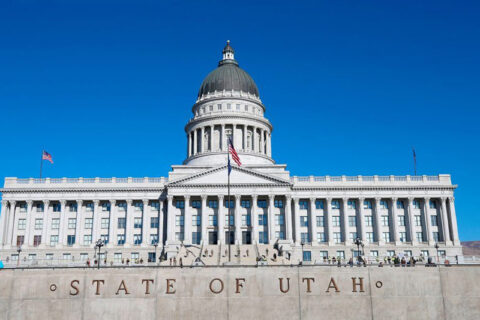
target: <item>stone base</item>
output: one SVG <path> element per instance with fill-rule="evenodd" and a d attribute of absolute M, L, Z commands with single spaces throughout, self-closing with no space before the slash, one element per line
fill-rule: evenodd
<path fill-rule="evenodd" d="M 164 251 L 168 260 L 170 258 L 176 257 L 179 251 L 181 246 L 181 242 L 179 241 L 167 241 L 167 243 L 164 248 Z"/>

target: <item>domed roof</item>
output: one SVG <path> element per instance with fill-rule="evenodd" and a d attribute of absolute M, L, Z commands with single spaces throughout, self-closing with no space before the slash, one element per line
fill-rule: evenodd
<path fill-rule="evenodd" d="M 228 40 L 227 44 L 223 50 L 223 58 L 216 69 L 209 73 L 202 83 L 198 94 L 198 98 L 209 93 L 213 93 L 216 91 L 240 91 L 249 93 L 259 98 L 259 91 L 254 81 L 249 74 L 239 67 L 237 62 L 234 58 L 234 51 Z"/>

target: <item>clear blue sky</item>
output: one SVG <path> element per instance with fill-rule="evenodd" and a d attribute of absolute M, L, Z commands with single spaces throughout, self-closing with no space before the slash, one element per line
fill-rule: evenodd
<path fill-rule="evenodd" d="M 1 141 L 0 176 L 38 177 L 42 146 L 54 156 L 55 165 L 45 164 L 45 175 L 52 177 L 166 176 L 172 164 L 182 164 L 186 150 L 185 126 L 202 79 L 216 66 L 226 39 L 231 39 L 239 64 L 255 78 L 267 110 L 266 115 L 274 125 L 272 148 L 276 163 L 286 163 L 293 175 L 365 175 L 412 174 L 412 146 L 416 146 L 419 174 L 451 173 L 457 185 L 456 200 L 461 240 L 480 240 L 480 168 L 479 90 L 480 80 L 480 5 L 478 1 L 215 1 L 18 1 L 2 0 L 0 4 L 0 115 Z"/>

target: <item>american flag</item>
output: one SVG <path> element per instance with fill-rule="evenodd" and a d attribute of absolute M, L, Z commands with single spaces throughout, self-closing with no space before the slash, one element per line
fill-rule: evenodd
<path fill-rule="evenodd" d="M 52 155 L 47 152 L 44 150 L 43 149 L 42 160 L 47 160 L 53 164 Z"/>
<path fill-rule="evenodd" d="M 229 152 L 232 156 L 232 158 L 238 166 L 241 166 L 241 162 L 239 157 L 233 145 L 232 139 L 230 137 L 229 140 Z"/>

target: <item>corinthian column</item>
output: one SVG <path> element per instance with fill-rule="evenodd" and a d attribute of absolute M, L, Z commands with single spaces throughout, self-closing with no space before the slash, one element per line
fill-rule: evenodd
<path fill-rule="evenodd" d="M 424 200 L 424 215 L 426 230 L 426 240 L 428 241 L 429 245 L 433 245 L 434 243 L 432 235 L 432 231 L 429 205 L 430 199 L 431 198 L 426 197 Z"/>
<path fill-rule="evenodd" d="M 202 241 L 204 245 L 208 245 L 208 235 L 207 226 L 208 222 L 207 203 L 207 195 L 202 195 L 201 197 L 202 201 L 201 216 L 201 231 Z M 219 206 L 221 205 L 223 204 L 219 204 Z"/>
<path fill-rule="evenodd" d="M 446 204 L 447 197 L 442 197 L 441 200 L 441 208 L 442 216 L 441 218 L 443 235 L 443 239 L 446 245 L 451 245 L 452 243 L 450 237 L 450 233 L 448 215 Z"/>
<path fill-rule="evenodd" d="M 300 226 L 300 220 L 299 209 L 300 211 L 299 204 L 299 199 L 298 197 L 294 197 L 293 199 L 294 203 L 294 216 L 295 236 L 295 244 L 298 245 L 301 243 Z"/>
<path fill-rule="evenodd" d="M 375 198 L 375 224 L 376 228 L 375 229 L 377 237 L 377 240 L 379 245 L 383 245 L 384 243 L 381 232 L 382 230 L 381 226 L 380 209 L 380 202 L 381 198 L 377 198 L 379 197 Z"/>
<path fill-rule="evenodd" d="M 0 247 L 1 247 L 5 244 L 6 224 L 6 215 L 8 202 L 6 200 L 2 200 L 1 203 L 0 223 Z"/>
<path fill-rule="evenodd" d="M 192 244 L 192 235 L 191 228 L 192 220 L 190 206 L 190 197 L 191 196 L 187 195 L 184 198 L 185 203 L 184 210 L 184 243 L 188 245 Z"/>
<path fill-rule="evenodd" d="M 219 204 L 217 214 L 217 232 L 218 244 L 225 244 L 225 232 L 224 228 L 225 222 L 225 216 L 223 202 L 224 204 L 224 196 L 219 194 L 218 198 L 218 202 Z"/>
<path fill-rule="evenodd" d="M 27 200 L 27 215 L 26 224 L 25 237 L 24 242 L 27 247 L 29 247 L 33 245 L 33 232 L 34 225 L 32 222 L 34 221 L 33 212 L 33 201 L 29 200 L 28 202 Z"/>
<path fill-rule="evenodd" d="M 395 197 L 394 196 L 391 200 L 391 206 L 392 218 L 391 229 L 392 227 L 391 233 L 393 233 L 393 240 L 396 245 L 402 244 L 399 241 L 399 230 L 397 212 L 396 208 L 397 198 Z"/>
<path fill-rule="evenodd" d="M 310 231 L 311 235 L 310 237 L 312 245 L 317 244 L 318 244 L 317 237 L 317 228 L 315 210 L 315 201 L 316 199 L 312 197 L 312 198 L 309 199 L 310 222 Z"/>
<path fill-rule="evenodd" d="M 449 203 L 450 215 L 452 226 L 453 244 L 456 246 L 460 245 L 460 241 L 459 239 L 457 221 L 456 216 L 456 212 L 454 202 L 454 197 L 450 197 L 449 199 Z"/>
<path fill-rule="evenodd" d="M 148 242 L 149 221 L 148 220 L 149 216 L 148 211 L 149 213 L 149 200 L 144 198 L 143 202 L 142 219 L 142 245 L 143 247 L 147 247 L 149 245 Z"/>
<path fill-rule="evenodd" d="M 325 204 L 326 206 L 325 211 L 326 209 L 327 221 L 327 225 L 328 239 L 329 245 L 333 246 L 334 245 L 335 245 L 333 237 L 333 221 L 331 209 L 331 205 L 332 199 L 330 198 L 326 198 Z"/>
<path fill-rule="evenodd" d="M 259 230 L 258 225 L 258 218 L 256 209 L 257 203 L 257 195 L 253 194 L 255 195 L 252 195 L 251 214 L 252 234 L 252 244 L 254 244 L 258 243 L 258 234 Z"/>
<path fill-rule="evenodd" d="M 287 195 L 285 200 L 285 216 L 284 218 L 285 222 L 286 240 L 290 241 L 291 242 L 293 241 L 292 230 L 292 222 L 291 217 L 292 219 L 291 212 L 291 196 Z"/>
<path fill-rule="evenodd" d="M 14 225 L 16 209 L 16 201 L 10 201 L 10 206 L 8 222 L 8 228 L 7 233 L 8 237 L 7 238 L 6 243 L 13 247 L 15 244 L 13 240 L 14 229 Z"/>
<path fill-rule="evenodd" d="M 241 195 L 235 195 L 235 216 L 234 220 L 235 226 L 235 235 L 236 243 L 238 244 L 242 244 L 242 237 L 241 224 L 240 205 L 240 201 Z"/>

